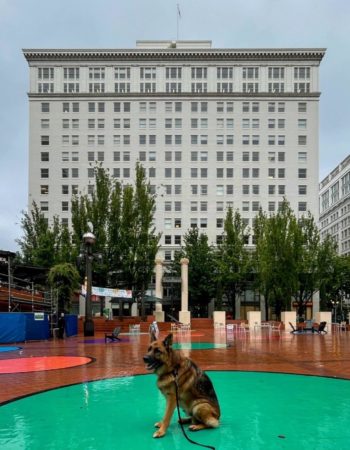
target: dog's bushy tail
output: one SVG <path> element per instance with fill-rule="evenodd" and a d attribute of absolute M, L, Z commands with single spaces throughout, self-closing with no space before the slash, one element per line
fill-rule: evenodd
<path fill-rule="evenodd" d="M 211 428 L 217 428 L 219 425 L 219 420 L 214 417 L 211 417 L 206 420 L 206 425 Z"/>

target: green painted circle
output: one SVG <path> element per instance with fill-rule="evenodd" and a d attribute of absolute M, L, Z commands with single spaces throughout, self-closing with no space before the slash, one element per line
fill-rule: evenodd
<path fill-rule="evenodd" d="M 71 450 L 147 450 L 192 449 L 196 448 L 185 439 L 177 422 L 175 413 L 166 436 L 160 439 L 153 439 L 154 423 L 162 417 L 165 403 L 155 384 L 157 378 L 153 375 L 109 379 L 52 390 L 3 405 L 0 409 L 0 448 L 11 450 L 23 449 L 28 450 L 61 450 L 65 448 Z M 189 433 L 190 438 L 200 443 L 213 446 L 217 449 L 264 450 L 282 449 L 299 450 L 321 449 L 326 450 L 344 450 L 349 448 L 350 436 L 350 411 L 347 404 L 350 394 L 350 381 L 316 377 L 267 373 L 243 372 L 208 372 L 217 392 L 222 412 L 221 424 L 218 429 Z"/>
<path fill-rule="evenodd" d="M 227 348 L 227 344 L 223 344 L 207 342 L 175 342 L 172 347 L 175 349 L 188 350 L 199 350 L 214 349 Z"/>

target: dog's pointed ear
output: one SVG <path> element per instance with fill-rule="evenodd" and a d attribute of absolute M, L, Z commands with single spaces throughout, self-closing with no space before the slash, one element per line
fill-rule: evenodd
<path fill-rule="evenodd" d="M 164 346 L 168 349 L 171 348 L 173 341 L 173 335 L 171 332 L 164 340 L 163 342 Z"/>
<path fill-rule="evenodd" d="M 151 343 L 157 340 L 156 334 L 155 333 L 153 329 L 150 333 L 150 341 Z"/>

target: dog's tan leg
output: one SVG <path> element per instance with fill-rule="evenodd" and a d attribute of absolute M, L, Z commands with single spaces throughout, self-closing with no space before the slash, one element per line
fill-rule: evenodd
<path fill-rule="evenodd" d="M 155 426 L 159 428 L 153 435 L 154 438 L 158 438 L 164 436 L 169 425 L 174 411 L 176 406 L 176 399 L 174 394 L 168 394 L 167 396 L 166 409 L 164 417 L 162 421 L 155 424 Z"/>
<path fill-rule="evenodd" d="M 185 417 L 187 418 L 182 418 L 178 420 L 178 423 L 182 424 L 186 424 L 191 423 L 192 419 L 189 417 Z"/>

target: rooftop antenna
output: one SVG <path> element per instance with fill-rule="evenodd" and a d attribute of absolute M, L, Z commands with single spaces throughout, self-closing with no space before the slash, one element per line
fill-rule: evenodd
<path fill-rule="evenodd" d="M 181 14 L 180 7 L 179 3 L 177 3 L 177 41 L 179 38 L 179 22 L 181 18 Z"/>

